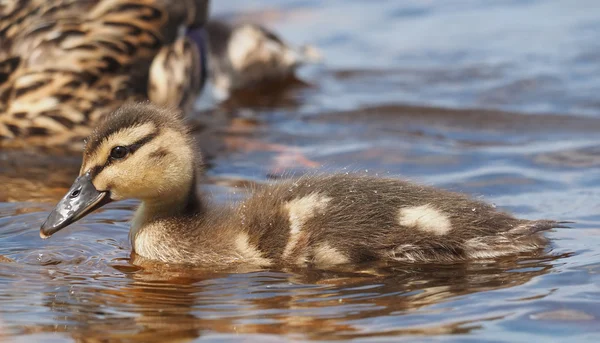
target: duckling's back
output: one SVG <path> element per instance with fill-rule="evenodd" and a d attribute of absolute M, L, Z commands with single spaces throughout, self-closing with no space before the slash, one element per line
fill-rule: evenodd
<path fill-rule="evenodd" d="M 235 217 L 249 238 L 248 244 L 265 258 L 274 263 L 299 264 L 311 264 L 322 266 L 378 260 L 411 261 L 447 261 L 493 257 L 537 250 L 545 245 L 545 239 L 535 233 L 561 225 L 552 221 L 532 221 L 517 219 L 484 203 L 472 200 L 463 195 L 392 179 L 350 175 L 312 176 L 266 187 L 257 191 L 240 206 Z"/>

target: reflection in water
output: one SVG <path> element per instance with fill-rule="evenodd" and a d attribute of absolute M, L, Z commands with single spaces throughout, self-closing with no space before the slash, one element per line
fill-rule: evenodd
<path fill-rule="evenodd" d="M 229 99 L 220 106 L 228 110 L 235 110 L 241 108 L 268 109 L 278 109 L 295 110 L 299 109 L 302 104 L 298 96 L 298 91 L 310 86 L 294 76 L 284 80 L 251 88 L 252 89 L 239 90 L 232 93 Z"/>
<path fill-rule="evenodd" d="M 80 152 L 64 152 L 59 150 L 47 151 L 25 151 L 1 150 L 0 155 L 0 183 L 2 187 L 0 191 L 0 202 L 15 201 L 46 201 L 51 202 L 60 197 L 69 188 L 74 176 L 78 173 L 80 160 Z"/>
<path fill-rule="evenodd" d="M 77 341 L 88 342 L 115 340 L 147 342 L 152 341 L 184 341 L 212 333 L 237 334 L 274 334 L 307 339 L 346 339 L 379 336 L 402 335 L 430 335 L 464 333 L 480 328 L 481 322 L 497 320 L 503 315 L 488 315 L 472 320 L 458 318 L 437 323 L 431 319 L 452 310 L 453 305 L 443 305 L 472 293 L 522 285 L 535 277 L 548 273 L 552 268 L 551 262 L 563 256 L 540 256 L 508 259 L 491 263 L 434 265 L 363 266 L 369 271 L 361 272 L 329 272 L 325 271 L 281 272 L 267 270 L 232 274 L 222 271 L 168 267 L 163 265 L 141 269 L 121 260 L 115 261 L 114 270 L 107 274 L 71 275 L 68 269 L 60 268 L 47 277 L 54 289 L 43 293 L 41 302 L 52 313 L 52 324 L 19 327 L 26 333 L 55 332 L 67 334 Z M 394 325 L 371 326 L 369 318 L 394 318 Z"/>

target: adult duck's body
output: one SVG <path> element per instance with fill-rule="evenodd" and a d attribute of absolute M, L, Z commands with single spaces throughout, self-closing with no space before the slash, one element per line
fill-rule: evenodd
<path fill-rule="evenodd" d="M 108 202 L 135 197 L 142 201 L 132 223 L 130 234 L 133 250 L 142 257 L 163 262 L 200 265 L 229 265 L 242 263 L 259 266 L 291 265 L 329 267 L 372 261 L 441 262 L 497 257 L 535 251 L 544 247 L 546 240 L 538 232 L 561 226 L 559 222 L 544 220 L 537 221 L 518 219 L 491 206 L 459 194 L 394 179 L 342 174 L 338 175 L 315 175 L 267 186 L 253 191 L 248 199 L 238 204 L 212 207 L 206 197 L 196 191 L 196 160 L 187 130 L 178 114 L 149 104 L 127 105 L 107 117 L 90 136 L 86 146 L 80 176 L 43 225 L 39 234 L 46 238 Z"/>
<path fill-rule="evenodd" d="M 185 35 L 186 31 L 203 27 L 207 16 L 208 0 L 166 1 L 162 0 L 15 0 L 0 3 L 0 116 L 0 145 L 46 145 L 63 144 L 76 138 L 87 136 L 98 119 L 109 113 L 128 100 L 149 99 L 156 103 L 186 108 L 202 88 L 204 76 L 200 47 Z"/>

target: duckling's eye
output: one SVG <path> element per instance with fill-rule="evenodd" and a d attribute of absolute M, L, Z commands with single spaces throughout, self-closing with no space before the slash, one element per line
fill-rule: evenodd
<path fill-rule="evenodd" d="M 111 150 L 110 157 L 113 159 L 121 159 L 125 157 L 128 153 L 128 149 L 126 147 L 120 146 L 116 146 Z"/>

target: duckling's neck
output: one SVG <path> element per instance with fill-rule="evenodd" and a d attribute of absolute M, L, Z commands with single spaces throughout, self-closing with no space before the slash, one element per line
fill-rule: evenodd
<path fill-rule="evenodd" d="M 187 184 L 176 191 L 157 198 L 143 200 L 136 212 L 133 219 L 130 232 L 130 238 L 135 237 L 139 230 L 149 223 L 162 219 L 192 216 L 204 212 L 204 207 L 198 195 L 196 188 L 196 177 L 194 173 L 192 178 Z"/>

